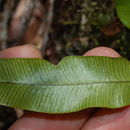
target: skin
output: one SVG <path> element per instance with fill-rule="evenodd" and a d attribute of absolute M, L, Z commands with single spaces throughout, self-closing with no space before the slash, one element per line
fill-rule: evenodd
<path fill-rule="evenodd" d="M 27 112 L 10 127 L 9 130 L 124 130 L 130 130 L 130 108 L 128 105 L 127 107 L 116 109 L 107 109 L 103 108 L 99 109 L 88 109 L 78 112 L 67 114 L 58 114 L 60 115 L 54 114 L 56 115 L 32 112 Z M 26 45 L 24 46 L 14 47 L 0 52 L 0 58 L 4 58 L 23 57 L 29 57 L 42 58 L 41 54 L 40 54 L 39 50 L 30 45 Z M 99 47 L 94 49 L 93 49 L 85 53 L 84 56 L 103 56 L 116 57 L 120 57 L 120 55 L 115 51 L 109 48 L 105 47 Z"/>

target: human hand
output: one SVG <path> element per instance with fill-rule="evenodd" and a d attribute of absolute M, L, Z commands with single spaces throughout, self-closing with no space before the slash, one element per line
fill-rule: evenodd
<path fill-rule="evenodd" d="M 124 130 L 130 130 L 130 107 L 123 107 L 125 108 L 115 109 L 108 109 L 104 108 L 98 109 L 88 109 L 78 112 L 67 114 L 50 114 L 31 112 L 27 112 L 10 127 L 9 130 Z M 42 57 L 39 51 L 33 47 L 29 45 L 25 45 L 25 46 L 16 47 L 8 49 L 5 50 L 0 52 L 0 58 L 7 58 L 20 57 L 24 57 L 29 58 L 27 57 L 34 58 L 32 57 L 38 58 L 42 58 Z M 116 57 L 120 57 L 120 55 L 112 49 L 104 47 L 100 47 L 93 49 L 84 54 L 84 56 L 105 56 Z"/>

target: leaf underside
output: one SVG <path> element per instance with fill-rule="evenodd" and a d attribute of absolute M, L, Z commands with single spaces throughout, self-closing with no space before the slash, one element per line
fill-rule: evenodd
<path fill-rule="evenodd" d="M 63 59 L 58 65 L 54 65 L 45 60 L 39 59 L 14 58 L 12 59 L 0 59 L 0 104 L 3 105 L 32 111 L 48 113 L 66 113 L 73 112 L 92 107 L 98 107 L 117 108 L 125 106 L 130 104 L 130 64 L 128 60 L 123 58 L 96 57 L 95 56 L 91 57 L 75 56 L 70 56 Z"/>
<path fill-rule="evenodd" d="M 123 24 L 127 26 L 129 29 L 130 27 L 130 0 L 115 0 L 115 1 L 117 12 L 118 15 Z"/>

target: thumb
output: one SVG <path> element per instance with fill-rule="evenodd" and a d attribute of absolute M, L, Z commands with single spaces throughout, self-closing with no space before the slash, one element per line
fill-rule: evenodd
<path fill-rule="evenodd" d="M 0 51 L 0 58 L 19 58 L 17 57 L 26 58 L 42 58 L 40 51 L 35 47 L 32 45 L 23 45 L 25 46 L 20 46 L 14 47 Z"/>

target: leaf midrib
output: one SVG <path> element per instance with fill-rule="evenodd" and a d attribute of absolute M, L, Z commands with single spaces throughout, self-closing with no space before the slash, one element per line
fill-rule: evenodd
<path fill-rule="evenodd" d="M 41 84 L 37 83 L 39 84 L 27 83 L 17 83 L 13 82 L 15 83 L 11 82 L 0 82 L 0 84 L 9 84 L 16 85 L 31 86 L 72 86 L 70 85 L 75 86 L 85 85 L 89 84 L 87 85 L 92 84 L 128 84 L 129 83 L 130 85 L 130 81 L 99 81 L 101 82 L 95 81 L 90 81 L 92 82 L 77 83 L 45 83 Z"/>

